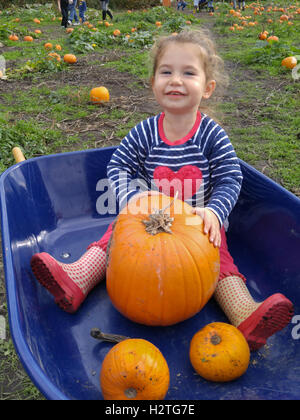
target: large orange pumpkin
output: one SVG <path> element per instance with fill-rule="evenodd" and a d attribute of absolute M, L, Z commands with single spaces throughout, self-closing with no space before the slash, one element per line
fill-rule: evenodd
<path fill-rule="evenodd" d="M 171 325 L 189 318 L 199 312 L 212 296 L 219 276 L 219 250 L 210 243 L 207 235 L 203 234 L 203 223 L 200 217 L 191 213 L 192 207 L 180 200 L 171 198 L 160 194 L 143 197 L 129 203 L 118 216 L 111 242 L 107 270 L 107 290 L 113 304 L 124 316 L 135 322 L 147 325 Z M 159 226 L 165 225 L 164 229 Z"/>
<path fill-rule="evenodd" d="M 105 400 L 163 400 L 168 390 L 170 378 L 168 365 L 164 357 L 158 348 L 148 341 L 143 339 L 128 339 L 119 343 L 112 348 L 105 357 L 102 366 L 100 376 L 100 383 L 103 396 Z"/>
<path fill-rule="evenodd" d="M 208 380 L 218 382 L 226 382 L 236 379 L 245 373 L 249 365 L 250 357 L 250 352 L 248 343 L 242 333 L 234 326 L 226 323 L 216 322 L 206 326 L 195 334 L 190 343 L 190 360 L 193 367 L 199 375 Z"/>

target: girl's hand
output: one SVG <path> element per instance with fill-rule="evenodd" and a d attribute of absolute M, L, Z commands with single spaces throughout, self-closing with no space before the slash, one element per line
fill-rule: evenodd
<path fill-rule="evenodd" d="M 218 219 L 214 212 L 206 208 L 196 207 L 192 209 L 192 213 L 195 214 L 199 215 L 203 220 L 204 224 L 204 232 L 205 234 L 209 234 L 209 239 L 212 244 L 216 247 L 220 247 L 221 243 L 221 239 L 220 224 Z"/>

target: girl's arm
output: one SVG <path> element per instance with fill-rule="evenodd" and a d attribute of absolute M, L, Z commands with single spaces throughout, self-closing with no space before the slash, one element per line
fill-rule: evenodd
<path fill-rule="evenodd" d="M 215 213 L 219 221 L 221 226 L 228 217 L 235 205 L 238 199 L 241 187 L 243 177 L 240 167 L 239 161 L 232 145 L 225 131 L 220 126 L 216 125 L 212 132 L 211 138 L 209 138 L 206 144 L 206 156 L 207 156 L 210 168 L 210 182 L 213 189 L 206 207 Z M 209 129 L 212 128 L 210 124 Z"/>
<path fill-rule="evenodd" d="M 57 6 L 60 12 L 61 12 L 61 9 L 60 0 L 57 0 Z"/>
<path fill-rule="evenodd" d="M 204 153 L 209 161 L 210 171 L 210 181 L 212 188 L 212 192 L 208 202 L 205 208 L 195 208 L 193 211 L 203 217 L 204 223 L 204 231 L 210 235 L 210 240 L 216 246 L 220 246 L 221 241 L 220 228 L 231 212 L 237 202 L 241 187 L 242 181 L 242 174 L 237 156 L 231 143 L 227 135 L 223 129 L 214 123 L 210 123 L 207 128 L 207 132 L 211 133 L 206 140 Z"/>

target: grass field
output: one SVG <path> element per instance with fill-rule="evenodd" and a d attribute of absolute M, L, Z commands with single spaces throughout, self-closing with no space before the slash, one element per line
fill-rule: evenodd
<path fill-rule="evenodd" d="M 100 10 L 88 10 L 88 19 L 91 26 L 81 25 L 68 35 L 60 26 L 57 13 L 50 8 L 32 7 L 23 10 L 16 8 L 3 10 L 0 14 L 0 62 L 5 63 L 5 72 L 0 80 L 0 173 L 13 164 L 11 149 L 15 146 L 21 147 L 27 158 L 54 153 L 116 145 L 137 122 L 158 111 L 149 86 L 148 78 L 149 72 L 148 51 L 156 37 L 163 33 L 177 32 L 186 27 L 196 28 L 203 27 L 211 31 L 230 78 L 230 85 L 221 99 L 217 98 L 209 104 L 218 120 L 227 131 L 239 157 L 252 165 L 300 197 L 300 147 L 300 68 L 300 8 L 300 3 L 295 1 L 289 9 L 290 1 L 277 0 L 249 3 L 245 12 L 233 13 L 229 4 L 215 2 L 216 11 L 212 16 L 205 10 L 197 14 L 192 13 L 191 1 L 185 13 L 160 7 L 145 11 L 114 11 L 113 26 L 107 26 L 101 21 Z M 43 398 L 22 370 L 14 351 L 7 326 L 6 339 L 0 339 L 0 399 L 39 399 Z M 100 85 L 106 86 L 110 93 L 110 102 L 99 106 L 92 105 L 89 100 L 90 89 Z M 0 316 L 7 317 L 3 270 L 3 265 L 0 261 Z M 61 55 L 72 53 L 77 56 L 77 64 L 69 65 L 48 55 L 52 51 Z M 292 70 L 281 66 L 281 61 L 288 56 L 298 56 L 298 65 Z M 259 40 L 259 33 L 268 30 L 268 36 L 275 35 L 280 39 L 276 41 Z M 11 34 L 16 34 L 20 40 L 14 42 L 8 39 Z M 49 41 L 53 46 L 53 50 L 46 50 L 43 45 Z M 33 42 L 22 41 L 25 35 L 33 36 Z M 113 36 L 115 29 L 120 29 L 121 35 Z M 56 49 L 55 45 L 61 45 L 61 50 Z"/>

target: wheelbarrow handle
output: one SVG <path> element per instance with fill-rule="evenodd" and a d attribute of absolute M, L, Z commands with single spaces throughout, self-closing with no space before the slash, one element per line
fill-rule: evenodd
<path fill-rule="evenodd" d="M 26 160 L 24 155 L 20 148 L 19 147 L 15 147 L 12 149 L 12 153 L 17 164 L 18 163 Z"/>

